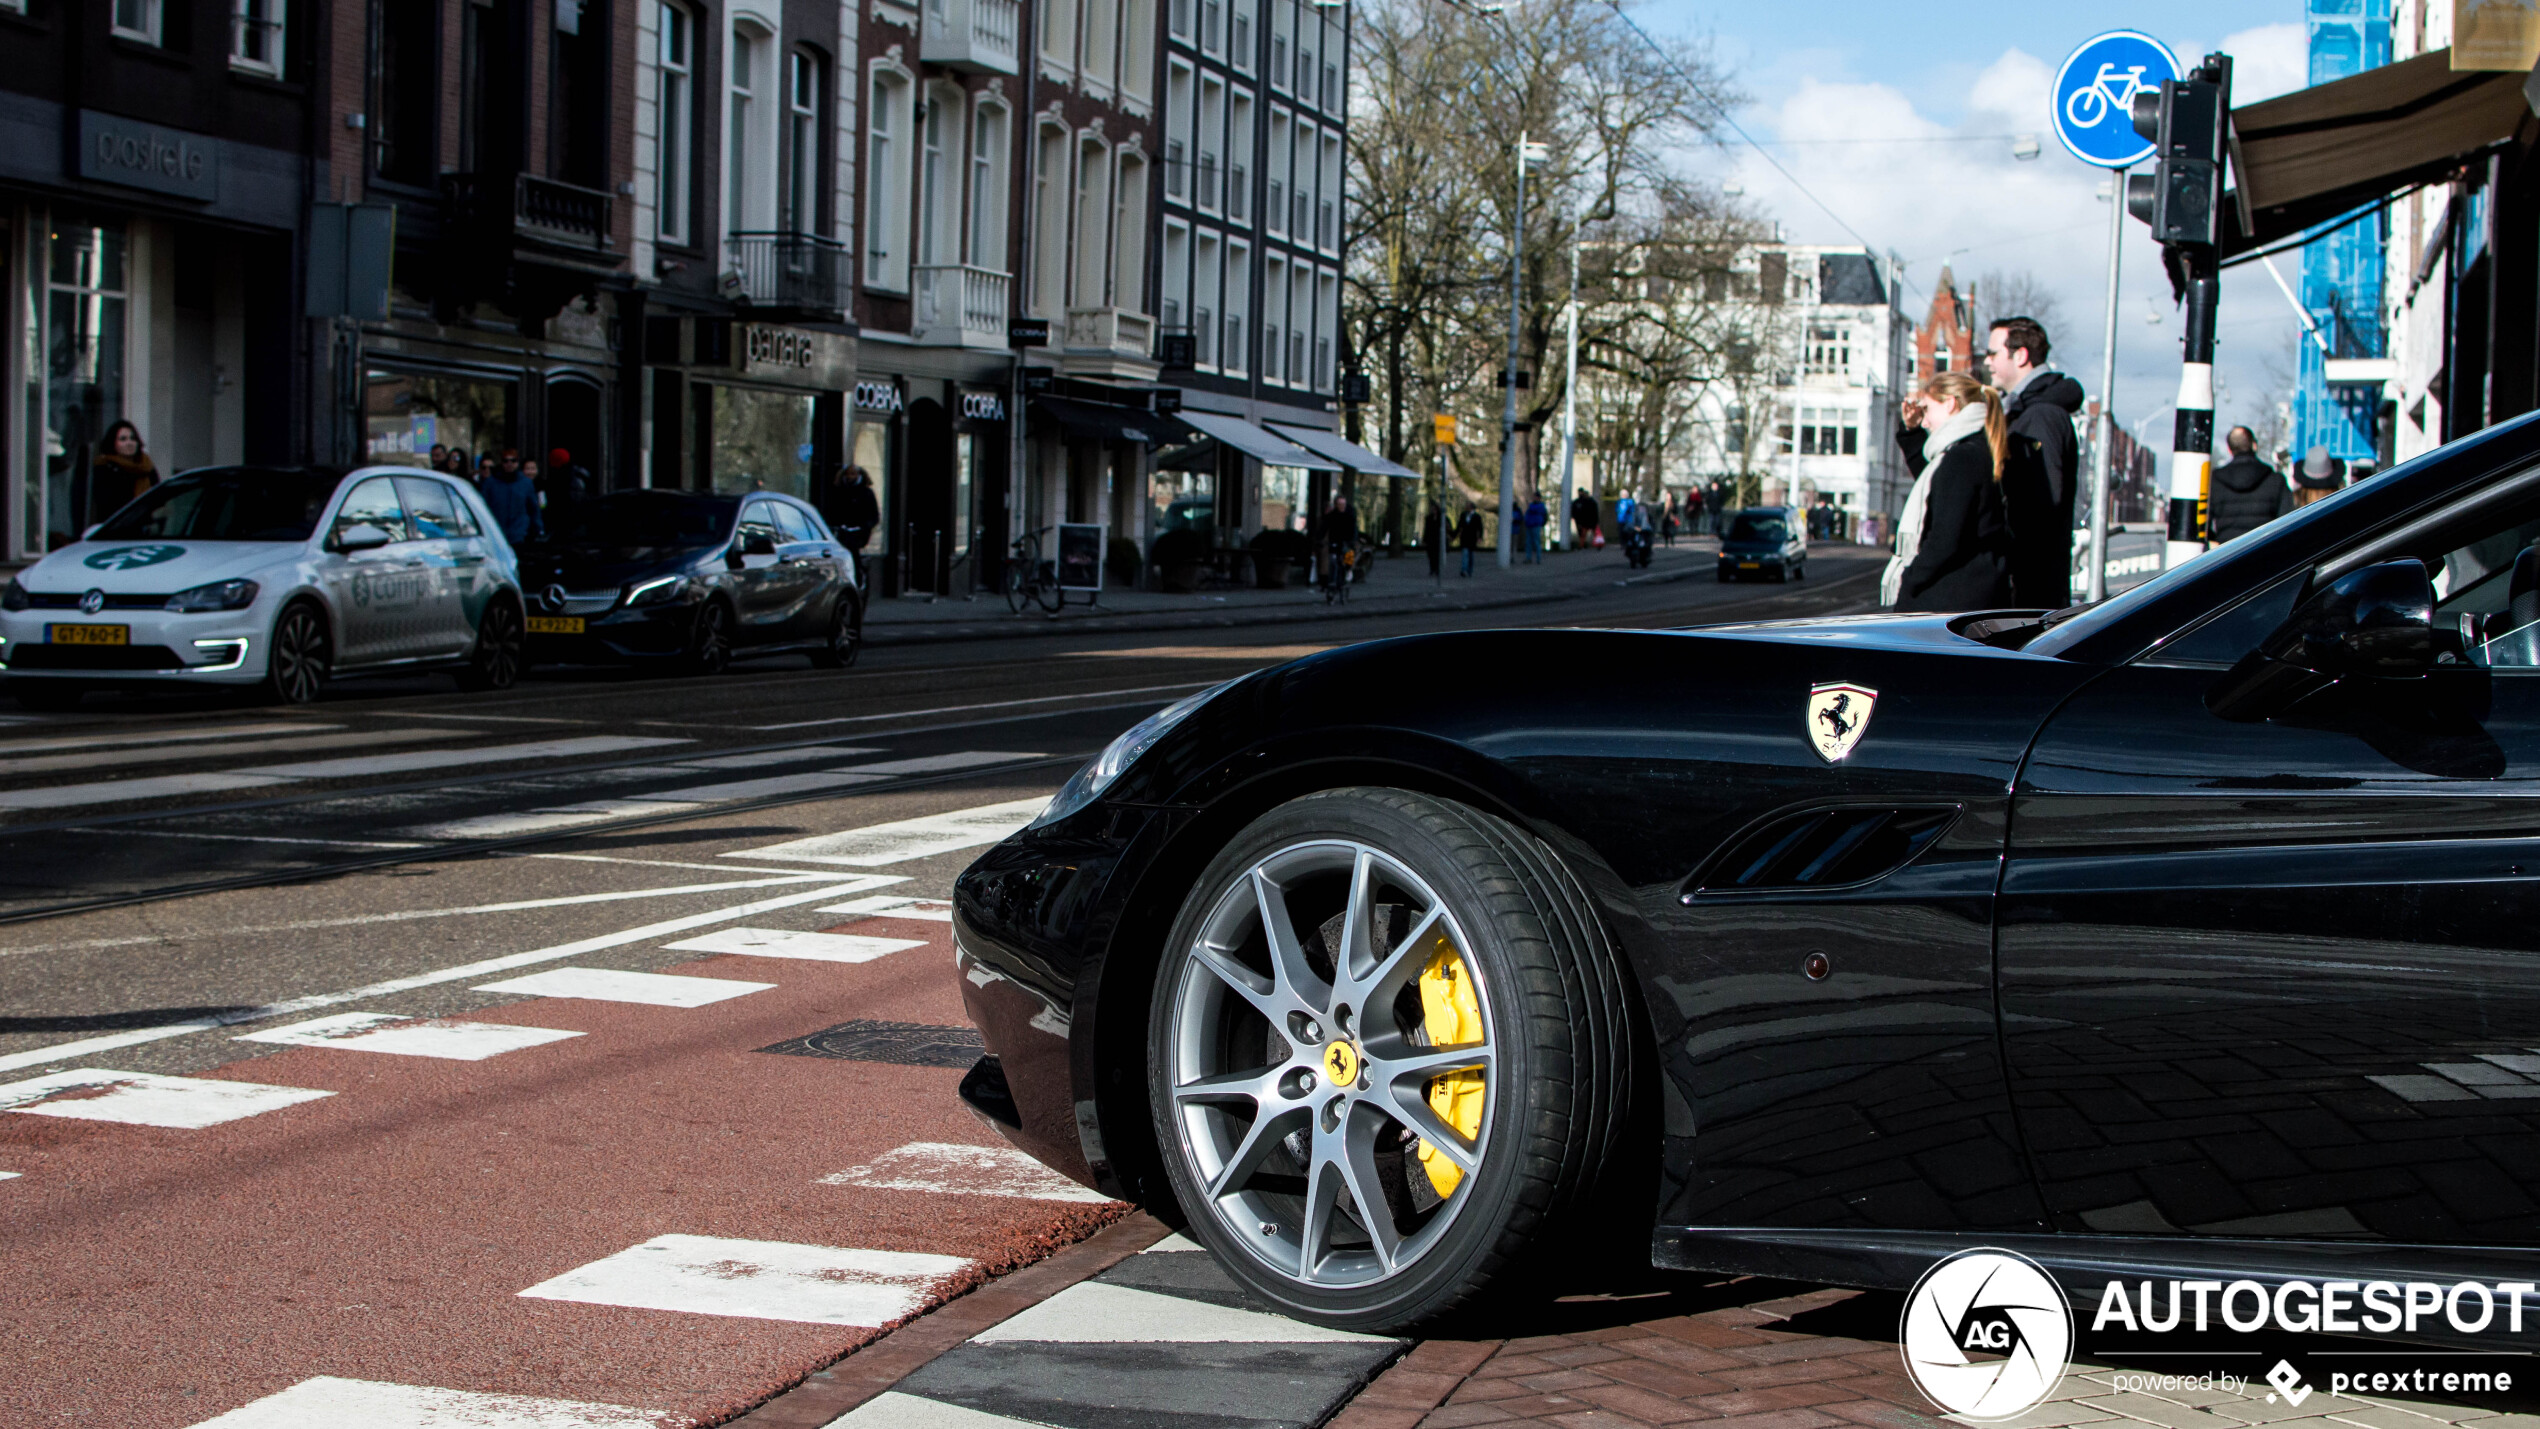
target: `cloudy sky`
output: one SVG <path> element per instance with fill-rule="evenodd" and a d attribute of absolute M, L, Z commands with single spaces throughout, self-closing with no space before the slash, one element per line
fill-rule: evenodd
<path fill-rule="evenodd" d="M 2107 29 L 2134 28 L 2161 38 L 2186 64 L 2217 48 L 2235 56 L 2235 104 L 2282 93 L 2305 83 L 2305 43 L 2300 0 L 2139 0 L 2129 5 L 1914 6 L 1856 0 L 1805 0 L 1779 5 L 1717 0 L 1647 0 L 1632 12 L 1652 32 L 1707 38 L 1750 100 L 1738 122 L 1808 189 L 1804 195 L 1743 143 L 1699 161 L 1716 178 L 1742 184 L 1747 197 L 1798 242 L 1854 243 L 1853 231 L 1905 259 L 1907 309 L 1919 318 L 1944 262 L 1964 281 L 1992 270 L 2025 270 L 2055 295 L 2063 319 L 2053 358 L 2096 393 L 2100 384 L 2108 208 L 2097 196 L 2105 173 L 2070 156 L 2052 136 L 2047 97 L 2056 67 L 2087 37 Z M 2129 218 L 2122 262 L 2116 414 L 2163 448 L 2177 379 L 2180 323 L 2146 229 Z M 2225 273 L 2218 349 L 2219 421 L 2250 420 L 2279 400 L 2298 326 L 2289 303 L 2258 266 Z M 2038 135 L 2044 153 L 2027 163 L 2014 159 L 2010 134 Z M 2298 281 L 2297 257 L 2274 260 L 2288 281 Z"/>

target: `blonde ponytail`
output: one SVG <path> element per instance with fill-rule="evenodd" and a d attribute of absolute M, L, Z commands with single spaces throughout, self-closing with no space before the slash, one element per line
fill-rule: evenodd
<path fill-rule="evenodd" d="M 1944 372 L 1936 375 L 1924 388 L 1924 396 L 1944 399 L 1957 405 L 1980 404 L 1984 414 L 1984 429 L 1990 452 L 1994 479 L 1998 482 L 2002 477 L 2008 454 L 2008 426 L 1999 391 L 1962 372 Z"/>

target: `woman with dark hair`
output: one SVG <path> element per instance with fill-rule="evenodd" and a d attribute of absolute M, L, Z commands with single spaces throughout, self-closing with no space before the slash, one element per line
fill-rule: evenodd
<path fill-rule="evenodd" d="M 101 441 L 91 471 L 88 522 L 98 523 L 157 485 L 160 480 L 135 424 L 128 420 L 118 420 L 111 425 Z"/>
<path fill-rule="evenodd" d="M 1947 372 L 1936 375 L 1919 396 L 1906 404 L 1908 423 L 1921 429 L 1924 464 L 1900 514 L 1896 550 L 1882 577 L 1881 603 L 1901 611 L 1965 611 L 1999 607 L 2010 603 L 2010 532 L 2000 482 L 2008 452 L 2009 432 L 1998 392 L 1963 373 Z"/>

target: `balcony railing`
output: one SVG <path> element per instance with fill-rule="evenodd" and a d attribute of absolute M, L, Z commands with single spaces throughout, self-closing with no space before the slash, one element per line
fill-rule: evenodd
<path fill-rule="evenodd" d="M 507 238 L 557 249 L 595 252 L 609 247 L 613 208 L 612 195 L 529 174 L 445 173 L 442 177 L 442 194 L 452 225 L 475 239 Z"/>
<path fill-rule="evenodd" d="M 925 62 L 977 73 L 1018 74 L 1019 0 L 925 0 L 920 58 Z"/>
<path fill-rule="evenodd" d="M 736 232 L 727 236 L 730 269 L 740 277 L 740 296 L 754 307 L 833 317 L 844 314 L 852 283 L 852 257 L 846 245 L 818 235 L 774 232 Z"/>
<path fill-rule="evenodd" d="M 915 270 L 915 306 L 912 340 L 929 345 L 1005 348 L 1008 343 L 1007 331 L 1009 275 L 1003 272 L 962 265 L 919 265 Z"/>
<path fill-rule="evenodd" d="M 1154 319 L 1147 315 L 1111 307 L 1070 308 L 1067 313 L 1064 350 L 1075 353 L 1095 353 L 1152 361 L 1154 342 Z"/>

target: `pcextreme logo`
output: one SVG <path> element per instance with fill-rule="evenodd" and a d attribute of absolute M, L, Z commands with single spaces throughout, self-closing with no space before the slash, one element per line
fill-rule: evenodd
<path fill-rule="evenodd" d="M 1943 1410 L 1974 1422 L 2013 1419 L 2049 1397 L 2064 1373 L 2073 1343 L 2073 1321 L 2060 1287 L 2041 1265 L 2013 1251 L 1979 1247 L 1946 1258 L 1927 1271 L 1909 1293 L 1900 1326 L 1900 1343 L 1907 1371 L 1918 1387 Z"/>

